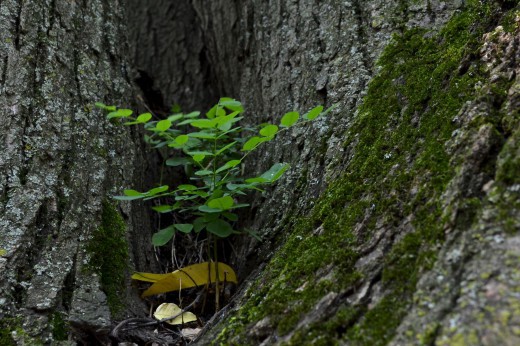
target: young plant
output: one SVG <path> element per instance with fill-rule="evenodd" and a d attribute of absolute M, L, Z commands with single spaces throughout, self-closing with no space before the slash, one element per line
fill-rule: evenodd
<path fill-rule="evenodd" d="M 238 125 L 244 110 L 240 102 L 230 98 L 223 98 L 204 115 L 198 112 L 172 114 L 165 119 L 154 121 L 152 113 L 143 113 L 136 117 L 132 117 L 133 111 L 126 109 L 119 109 L 99 103 L 95 105 L 109 112 L 107 118 L 111 120 L 122 121 L 123 125 L 142 125 L 148 132 L 144 139 L 155 148 L 171 148 L 172 156 L 164 163 L 168 166 L 184 166 L 188 182 L 172 187 L 163 185 L 144 192 L 129 189 L 124 191 L 124 195 L 114 197 L 119 200 L 129 200 L 163 198 L 167 197 L 173 202 L 153 207 L 159 213 L 176 212 L 184 223 L 175 223 L 155 233 L 151 239 L 154 246 L 163 246 L 171 240 L 175 232 L 188 233 L 192 232 L 199 233 L 205 231 L 220 238 L 224 238 L 239 232 L 232 225 L 238 220 L 237 209 L 248 207 L 248 204 L 240 203 L 240 197 L 251 191 L 263 191 L 261 186 L 273 183 L 280 178 L 289 167 L 287 163 L 275 163 L 270 169 L 256 177 L 245 178 L 242 174 L 246 157 L 257 149 L 264 143 L 273 140 L 278 133 L 295 125 L 311 121 L 321 115 L 328 113 L 332 108 L 323 111 L 323 106 L 315 107 L 301 118 L 298 112 L 289 112 L 282 117 L 279 124 L 262 124 L 258 129 L 243 128 Z"/>

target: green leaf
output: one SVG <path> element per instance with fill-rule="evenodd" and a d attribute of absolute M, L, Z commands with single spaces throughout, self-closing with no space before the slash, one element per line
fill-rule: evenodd
<path fill-rule="evenodd" d="M 225 186 L 231 191 L 234 191 L 234 193 L 244 194 L 244 193 L 240 191 L 245 190 L 255 190 L 260 192 L 264 192 L 265 191 L 259 188 L 254 184 L 252 184 L 256 182 L 255 181 L 251 182 L 249 182 L 249 180 L 254 179 L 253 180 L 258 178 L 252 178 L 245 181 L 249 184 L 237 184 L 229 183 Z M 260 182 L 265 182 L 265 178 L 260 178 L 263 180 Z"/>
<path fill-rule="evenodd" d="M 206 225 L 206 227 L 207 231 L 216 235 L 223 238 L 227 237 L 233 233 L 233 229 L 229 223 L 223 220 L 219 219 L 216 220 L 211 222 Z"/>
<path fill-rule="evenodd" d="M 182 146 L 183 145 L 188 142 L 189 138 L 188 135 L 180 135 L 175 138 L 175 143 Z"/>
<path fill-rule="evenodd" d="M 158 205 L 160 206 L 156 206 L 152 207 L 153 210 L 160 213 L 167 213 L 172 211 L 178 208 L 178 205 L 170 206 L 172 205 Z"/>
<path fill-rule="evenodd" d="M 196 155 L 202 155 L 209 156 L 213 156 L 213 154 L 211 152 L 207 151 L 190 151 L 186 153 L 191 156 Z"/>
<path fill-rule="evenodd" d="M 113 196 L 114 199 L 122 201 L 130 201 L 143 198 L 146 196 Z"/>
<path fill-rule="evenodd" d="M 231 111 L 242 112 L 243 110 L 242 104 L 238 101 L 230 98 L 221 98 L 219 102 L 220 105 L 225 107 L 231 110 Z"/>
<path fill-rule="evenodd" d="M 181 106 L 179 104 L 175 103 L 176 104 L 173 104 L 170 110 L 173 113 L 180 113 L 181 111 Z"/>
<path fill-rule="evenodd" d="M 207 155 L 201 154 L 194 154 L 196 155 L 192 155 L 194 156 L 192 157 L 195 162 L 199 162 L 203 161 L 206 156 Z"/>
<path fill-rule="evenodd" d="M 215 155 L 217 156 L 224 152 L 235 145 L 237 142 L 238 141 L 233 141 L 235 142 L 230 143 L 223 147 L 219 150 L 217 151 Z"/>
<path fill-rule="evenodd" d="M 123 191 L 126 196 L 143 196 L 146 194 L 136 191 L 137 190 L 128 189 Z"/>
<path fill-rule="evenodd" d="M 216 173 L 219 173 L 223 171 L 234 167 L 240 164 L 241 162 L 241 160 L 231 160 L 227 162 L 221 167 L 216 170 Z"/>
<path fill-rule="evenodd" d="M 227 210 L 233 207 L 234 203 L 233 197 L 229 196 L 222 196 L 224 197 L 214 199 L 209 201 L 208 204 L 209 207 L 214 209 Z"/>
<path fill-rule="evenodd" d="M 213 172 L 209 170 L 198 170 L 200 171 L 196 171 L 194 174 L 198 176 L 205 176 L 213 174 Z"/>
<path fill-rule="evenodd" d="M 175 224 L 174 227 L 178 230 L 186 234 L 191 232 L 193 228 L 193 225 L 191 224 Z"/>
<path fill-rule="evenodd" d="M 255 183 L 272 183 L 280 178 L 283 174 L 290 166 L 289 164 L 275 163 L 269 170 L 265 172 L 260 176 L 258 177 L 246 179 L 245 182 L 250 184 Z"/>
<path fill-rule="evenodd" d="M 209 196 L 209 194 L 207 192 L 196 190 L 192 191 L 185 192 L 188 193 L 192 194 L 205 198 Z"/>
<path fill-rule="evenodd" d="M 226 116 L 226 111 L 221 107 L 217 107 L 216 112 L 216 117 L 222 117 Z"/>
<path fill-rule="evenodd" d="M 206 225 L 205 218 L 201 217 L 199 217 L 195 219 L 193 223 L 194 230 L 197 234 L 198 233 L 204 229 Z"/>
<path fill-rule="evenodd" d="M 240 208 L 249 207 L 250 205 L 251 204 L 242 203 L 238 203 L 240 204 L 236 204 L 231 208 L 229 209 L 236 209 Z"/>
<path fill-rule="evenodd" d="M 133 111 L 129 109 L 118 109 L 118 110 L 111 112 L 107 115 L 108 120 L 109 119 L 116 118 L 128 117 L 133 114 Z"/>
<path fill-rule="evenodd" d="M 177 124 L 175 125 L 180 126 L 190 124 L 195 120 L 191 119 L 187 119 L 185 120 L 184 120 L 180 122 Z"/>
<path fill-rule="evenodd" d="M 244 143 L 242 150 L 243 151 L 250 151 L 254 149 L 260 142 L 261 144 L 261 138 L 256 136 L 255 136 L 253 137 L 252 137 Z"/>
<path fill-rule="evenodd" d="M 207 118 L 211 119 L 215 118 L 217 107 L 218 109 L 218 104 L 214 106 L 206 113 Z"/>
<path fill-rule="evenodd" d="M 141 123 L 145 123 L 149 121 L 152 117 L 152 114 L 150 113 L 142 113 L 144 114 L 140 114 L 136 120 L 137 122 Z"/>
<path fill-rule="evenodd" d="M 146 193 L 142 193 L 135 190 L 128 189 L 123 191 L 123 193 L 126 195 L 124 196 L 114 196 L 113 198 L 117 200 L 128 201 L 139 199 L 146 197 Z"/>
<path fill-rule="evenodd" d="M 124 125 L 129 125 L 140 124 L 148 122 L 152 117 L 153 116 L 149 113 L 144 113 L 140 115 L 139 115 L 137 119 L 134 121 L 129 122 L 125 122 Z"/>
<path fill-rule="evenodd" d="M 217 137 L 217 135 L 212 133 L 204 132 L 195 132 L 191 133 L 188 133 L 188 136 L 193 138 L 212 139 L 216 139 Z"/>
<path fill-rule="evenodd" d="M 200 115 L 200 112 L 199 111 L 195 111 L 184 115 L 184 118 L 189 118 L 187 119 L 196 118 Z"/>
<path fill-rule="evenodd" d="M 264 142 L 272 140 L 275 137 L 269 136 L 271 137 L 261 137 L 253 136 L 255 137 L 251 137 L 243 146 L 242 151 L 249 151 L 253 150 L 260 144 Z"/>
<path fill-rule="evenodd" d="M 173 225 L 159 231 L 152 236 L 152 244 L 155 246 L 162 246 L 169 242 L 172 238 L 174 234 L 175 230 L 174 226 Z"/>
<path fill-rule="evenodd" d="M 290 166 L 289 164 L 280 163 L 276 163 L 267 171 L 261 175 L 261 177 L 266 179 L 270 182 L 273 182 L 279 179 L 283 174 Z"/>
<path fill-rule="evenodd" d="M 218 129 L 222 131 L 229 131 L 233 123 L 237 122 L 238 120 L 242 119 L 242 117 L 234 118 L 240 113 L 238 112 L 234 112 L 228 115 L 225 115 L 225 111 L 224 114 L 221 115 L 214 119 L 217 123 Z"/>
<path fill-rule="evenodd" d="M 232 221 L 238 221 L 238 215 L 234 213 L 226 212 L 225 213 L 221 214 L 229 220 Z"/>
<path fill-rule="evenodd" d="M 171 158 L 166 161 L 166 165 L 169 166 L 180 166 L 188 164 L 192 163 L 191 162 L 188 158 Z"/>
<path fill-rule="evenodd" d="M 202 205 L 198 207 L 198 210 L 202 212 L 209 213 L 218 213 L 222 211 L 223 210 L 219 209 L 212 208 L 206 205 Z"/>
<path fill-rule="evenodd" d="M 261 129 L 259 133 L 260 133 L 260 135 L 267 137 L 274 136 L 278 131 L 278 126 L 270 124 Z"/>
<path fill-rule="evenodd" d="M 308 120 L 313 120 L 319 116 L 323 110 L 325 108 L 322 106 L 317 106 L 304 115 L 304 118 Z"/>
<path fill-rule="evenodd" d="M 195 186 L 190 184 L 182 184 L 177 187 L 178 190 L 189 191 L 193 191 L 199 189 Z"/>
<path fill-rule="evenodd" d="M 157 123 L 155 129 L 158 131 L 163 132 L 167 130 L 171 127 L 172 124 L 170 120 L 169 119 L 165 119 L 158 122 Z"/>
<path fill-rule="evenodd" d="M 169 119 L 172 123 L 183 118 L 183 115 L 181 114 L 173 114 L 168 117 L 168 121 Z"/>
<path fill-rule="evenodd" d="M 281 126 L 285 127 L 289 127 L 293 125 L 298 121 L 299 117 L 299 113 L 297 112 L 287 112 L 281 119 L 281 123 L 280 121 Z"/>
<path fill-rule="evenodd" d="M 327 109 L 322 113 L 323 116 L 327 115 L 327 114 L 337 107 L 337 104 L 335 104 L 333 105 Z"/>
<path fill-rule="evenodd" d="M 195 120 L 191 122 L 191 126 L 199 128 L 212 128 L 216 127 L 217 123 L 217 122 L 212 119 L 202 119 L 198 120 Z"/>
<path fill-rule="evenodd" d="M 245 182 L 249 184 L 254 183 L 264 183 L 269 182 L 269 180 L 265 178 L 260 177 L 256 177 L 254 178 L 250 178 L 245 180 Z"/>
<path fill-rule="evenodd" d="M 160 193 L 167 191 L 169 188 L 169 186 L 168 185 L 164 185 L 156 188 L 154 188 L 145 193 L 146 195 L 146 197 L 154 196 Z"/>
<path fill-rule="evenodd" d="M 112 105 L 110 106 L 105 105 L 105 104 L 100 102 L 96 102 L 95 105 L 95 107 L 100 108 L 104 110 L 109 112 L 113 112 L 117 110 L 117 107 Z"/>
<path fill-rule="evenodd" d="M 245 229 L 244 231 L 259 241 L 262 241 L 261 237 L 260 237 L 256 231 L 249 229 Z"/>

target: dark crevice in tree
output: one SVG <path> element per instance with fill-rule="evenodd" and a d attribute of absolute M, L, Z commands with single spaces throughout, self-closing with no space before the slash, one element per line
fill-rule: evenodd
<path fill-rule="evenodd" d="M 50 33 L 51 31 L 54 27 L 56 20 L 57 15 L 56 8 L 56 0 L 52 0 L 50 5 L 49 14 L 49 25 L 47 28 L 46 32 L 47 36 L 50 36 Z"/>
<path fill-rule="evenodd" d="M 20 46 L 21 26 L 21 16 L 23 7 L 23 3 L 21 0 L 18 5 L 17 12 L 15 20 L 15 36 L 14 43 L 16 50 L 20 50 Z"/>
<path fill-rule="evenodd" d="M 79 77 L 79 65 L 80 61 L 79 54 L 76 50 L 74 50 L 73 57 L 73 67 L 74 79 L 76 90 L 76 95 L 80 100 L 84 99 L 82 98 L 81 87 L 81 83 Z"/>
<path fill-rule="evenodd" d="M 8 59 L 8 56 L 5 56 L 3 59 L 3 67 L 1 75 L 0 84 L 1 86 L 5 85 L 5 84 L 7 80 Z"/>
<path fill-rule="evenodd" d="M 156 114 L 165 115 L 169 110 L 165 104 L 163 96 L 161 91 L 154 87 L 154 80 L 146 71 L 142 70 L 138 70 L 139 75 L 135 80 L 135 82 L 141 91 L 145 102 L 150 109 Z"/>
<path fill-rule="evenodd" d="M 365 28 L 369 27 L 366 22 L 366 17 L 363 12 L 363 7 L 364 3 L 359 1 L 355 1 L 353 5 L 356 21 L 356 29 L 358 46 L 360 49 L 362 54 L 362 58 L 361 60 L 365 69 L 370 72 L 372 72 L 373 68 L 371 61 L 369 52 L 367 50 L 369 46 L 368 41 L 368 35 Z M 359 90 L 364 90 L 364 86 L 360 86 Z M 366 84 L 366 82 L 361 79 L 361 83 Z"/>
<path fill-rule="evenodd" d="M 318 95 L 320 99 L 319 103 L 325 105 L 327 105 L 328 97 L 327 87 L 325 86 L 321 89 L 317 90 L 317 95 Z"/>

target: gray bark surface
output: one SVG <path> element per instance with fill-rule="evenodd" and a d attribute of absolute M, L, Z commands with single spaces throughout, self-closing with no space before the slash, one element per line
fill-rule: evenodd
<path fill-rule="evenodd" d="M 94 341 L 99 329 L 108 328 L 114 317 L 107 304 L 107 296 L 96 268 L 89 267 L 92 254 L 87 249 L 94 233 L 100 228 L 103 204 L 124 187 L 144 185 L 143 170 L 146 164 L 141 147 L 132 141 L 136 134 L 106 121 L 103 113 L 93 106 L 98 101 L 128 106 L 132 90 L 128 75 L 131 70 L 126 61 L 126 42 L 123 7 L 120 1 L 43 1 L 6 1 L 0 1 L 0 247 L 0 310 L 2 343 L 32 344 L 41 343 L 47 344 L 56 339 L 56 315 L 72 327 L 77 338 Z M 141 207 L 125 205 L 120 211 L 128 221 L 127 237 L 132 246 L 118 251 L 129 251 L 129 261 L 121 264 L 126 276 L 132 266 L 153 266 L 149 238 L 149 218 Z M 141 312 L 135 293 L 127 297 L 123 286 L 121 299 L 129 306 L 120 316 Z M 113 253 L 99 254 L 109 261 Z"/>
<path fill-rule="evenodd" d="M 231 262 L 242 280 L 231 303 L 207 323 L 198 345 L 221 344 L 470 345 L 519 344 L 518 263 L 520 257 L 519 172 L 519 19 L 506 30 L 495 25 L 514 22 L 520 8 L 514 1 L 363 1 L 261 0 L 103 1 L 81 2 L 60 0 L 24 2 L 5 0 L 0 1 L 0 32 L 8 36 L 0 42 L 0 252 L 1 338 L 7 326 L 9 339 L 19 344 L 57 340 L 52 321 L 56 312 L 62 314 L 74 330 L 75 338 L 88 342 L 108 342 L 105 334 L 115 316 L 110 310 L 102 275 L 88 267 L 93 260 L 88 244 L 104 226 L 107 197 L 129 187 L 146 188 L 156 169 L 143 156 L 143 149 L 124 128 L 106 124 L 103 114 L 92 110 L 93 101 L 130 105 L 131 81 L 137 82 L 147 103 L 160 115 L 176 102 L 185 110 L 204 110 L 221 96 L 231 96 L 245 103 L 249 123 L 276 122 L 287 110 L 305 111 L 318 104 L 337 105 L 332 113 L 305 127 L 294 127 L 250 160 L 248 169 L 259 173 L 275 162 L 289 162 L 292 168 L 266 195 L 254 197 L 252 215 L 242 224 L 259 232 L 264 241 L 237 237 Z M 440 48 L 450 37 L 437 37 L 443 27 L 460 25 L 452 20 L 472 6 L 493 7 L 491 12 L 482 11 L 476 19 L 487 22 L 486 35 L 467 45 L 455 69 L 440 82 L 434 78 L 417 88 L 417 94 L 404 94 L 411 73 L 391 74 L 412 61 L 420 61 L 423 51 L 387 65 L 376 63 L 388 47 L 400 40 L 391 35 L 423 32 L 418 42 L 406 42 L 420 48 L 432 36 Z M 123 202 L 117 213 L 125 216 L 130 266 L 141 271 L 157 271 L 149 243 L 151 228 L 143 205 Z M 413 148 L 385 147 L 398 136 L 414 136 L 440 103 L 451 101 L 451 80 L 474 73 L 483 75 L 463 104 L 440 118 L 454 127 L 447 139 L 436 132 L 446 124 L 440 123 L 414 143 Z M 373 82 L 396 93 L 381 94 L 381 105 L 395 97 L 395 112 L 367 129 L 358 127 L 375 112 L 387 112 L 375 106 Z M 376 159 L 366 156 L 367 164 L 378 165 L 382 170 L 368 170 L 357 158 L 379 146 L 385 148 Z M 135 295 L 125 292 L 126 314 L 143 314 Z M 456 34 L 468 41 L 478 23 Z M 354 182 L 348 181 L 359 171 L 375 174 Z M 433 60 L 431 70 L 440 69 L 445 61 Z M 427 218 L 440 206 L 442 212 L 435 220 Z M 342 197 L 353 183 L 357 193 Z M 438 171 L 423 161 L 441 162 Z M 437 87 L 446 94 L 445 99 L 433 94 Z M 425 158 L 432 143 L 437 152 Z M 430 235 L 427 230 L 436 228 L 443 234 Z M 382 72 L 392 80 L 377 80 Z"/>

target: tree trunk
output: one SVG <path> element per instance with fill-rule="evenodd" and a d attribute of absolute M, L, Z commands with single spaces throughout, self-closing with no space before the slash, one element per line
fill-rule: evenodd
<path fill-rule="evenodd" d="M 416 2 L 352 1 L 196 1 L 171 4 L 167 13 L 191 13 L 177 18 L 175 24 L 158 10 L 151 16 L 152 2 L 139 2 L 149 29 L 175 25 L 197 34 L 176 42 L 175 55 L 186 57 L 195 49 L 194 64 L 209 65 L 210 75 L 196 74 L 178 64 L 169 70 L 154 71 L 144 59 L 139 69 L 152 71 L 157 87 L 173 80 L 193 81 L 194 85 L 182 85 L 188 90 L 201 90 L 201 84 L 214 90 L 216 95 L 234 97 L 244 102 L 252 123 L 276 122 L 285 111 L 296 110 L 305 111 L 317 104 L 338 105 L 331 114 L 310 126 L 294 129 L 249 162 L 258 172 L 275 162 L 290 162 L 293 168 L 266 197 L 256 197 L 254 213 L 247 224 L 263 235 L 264 241 L 240 240 L 234 264 L 244 280 L 233 303 L 210 323 L 199 343 L 222 342 L 226 344 L 336 344 L 368 345 L 437 344 L 518 344 L 515 294 L 520 284 L 516 268 L 520 251 L 517 233 L 519 229 L 518 160 L 518 41 L 517 6 L 515 1 L 420 1 Z M 192 99 L 201 95 L 167 88 L 170 99 L 190 105 L 205 105 L 206 100 Z M 156 47 L 155 61 L 168 61 L 168 48 Z M 139 40 L 134 48 L 152 41 L 136 34 Z"/>
<path fill-rule="evenodd" d="M 106 342 L 100 332 L 118 314 L 143 314 L 134 295 L 124 292 L 127 262 L 141 270 L 155 269 L 149 242 L 150 228 L 142 205 L 123 203 L 120 211 L 106 198 L 130 186 L 146 185 L 141 148 L 124 129 L 106 123 L 101 112 L 92 111 L 92 103 L 99 100 L 121 105 L 129 104 L 131 67 L 125 63 L 129 55 L 138 72 L 133 76 L 153 111 L 166 112 L 174 102 L 189 110 L 203 110 L 220 96 L 232 96 L 245 102 L 249 123 L 276 122 L 288 110 L 306 111 L 317 104 L 337 105 L 331 113 L 312 124 L 290 130 L 249 161 L 250 170 L 261 171 L 275 162 L 288 162 L 293 167 L 266 196 L 254 196 L 252 215 L 242 225 L 260 232 L 264 241 L 237 237 L 232 264 L 243 279 L 232 302 L 208 323 L 197 344 L 304 344 L 387 345 L 518 344 L 518 261 L 520 257 L 519 104 L 519 9 L 515 1 L 313 1 L 307 0 L 285 1 L 127 1 L 128 17 L 123 22 L 121 2 L 99 1 L 78 3 L 64 0 L 23 2 L 4 0 L 0 2 L 0 31 L 9 36 L 0 43 L 1 94 L 0 163 L 0 254 L 2 318 L 0 336 L 6 344 L 63 339 L 62 320 L 69 320 L 77 339 L 87 343 Z M 127 53 L 124 34 L 128 29 L 131 42 Z M 125 220 L 128 246 L 121 239 Z"/>
<path fill-rule="evenodd" d="M 22 344 L 29 345 L 67 339 L 71 327 L 76 340 L 91 344 L 110 326 L 114 317 L 143 313 L 135 294 L 127 294 L 127 276 L 132 266 L 153 266 L 153 256 L 151 251 L 149 218 L 144 208 L 125 204 L 121 210 L 111 200 L 111 196 L 121 192 L 122 187 L 142 185 L 146 163 L 140 146 L 131 139 L 139 136 L 108 122 L 102 112 L 93 106 L 98 101 L 128 106 L 132 94 L 126 52 L 127 47 L 121 2 L 100 0 L 88 1 L 45 0 L 31 1 L 1 0 L 0 5 L 0 116 L 0 274 L 0 345 Z"/>

